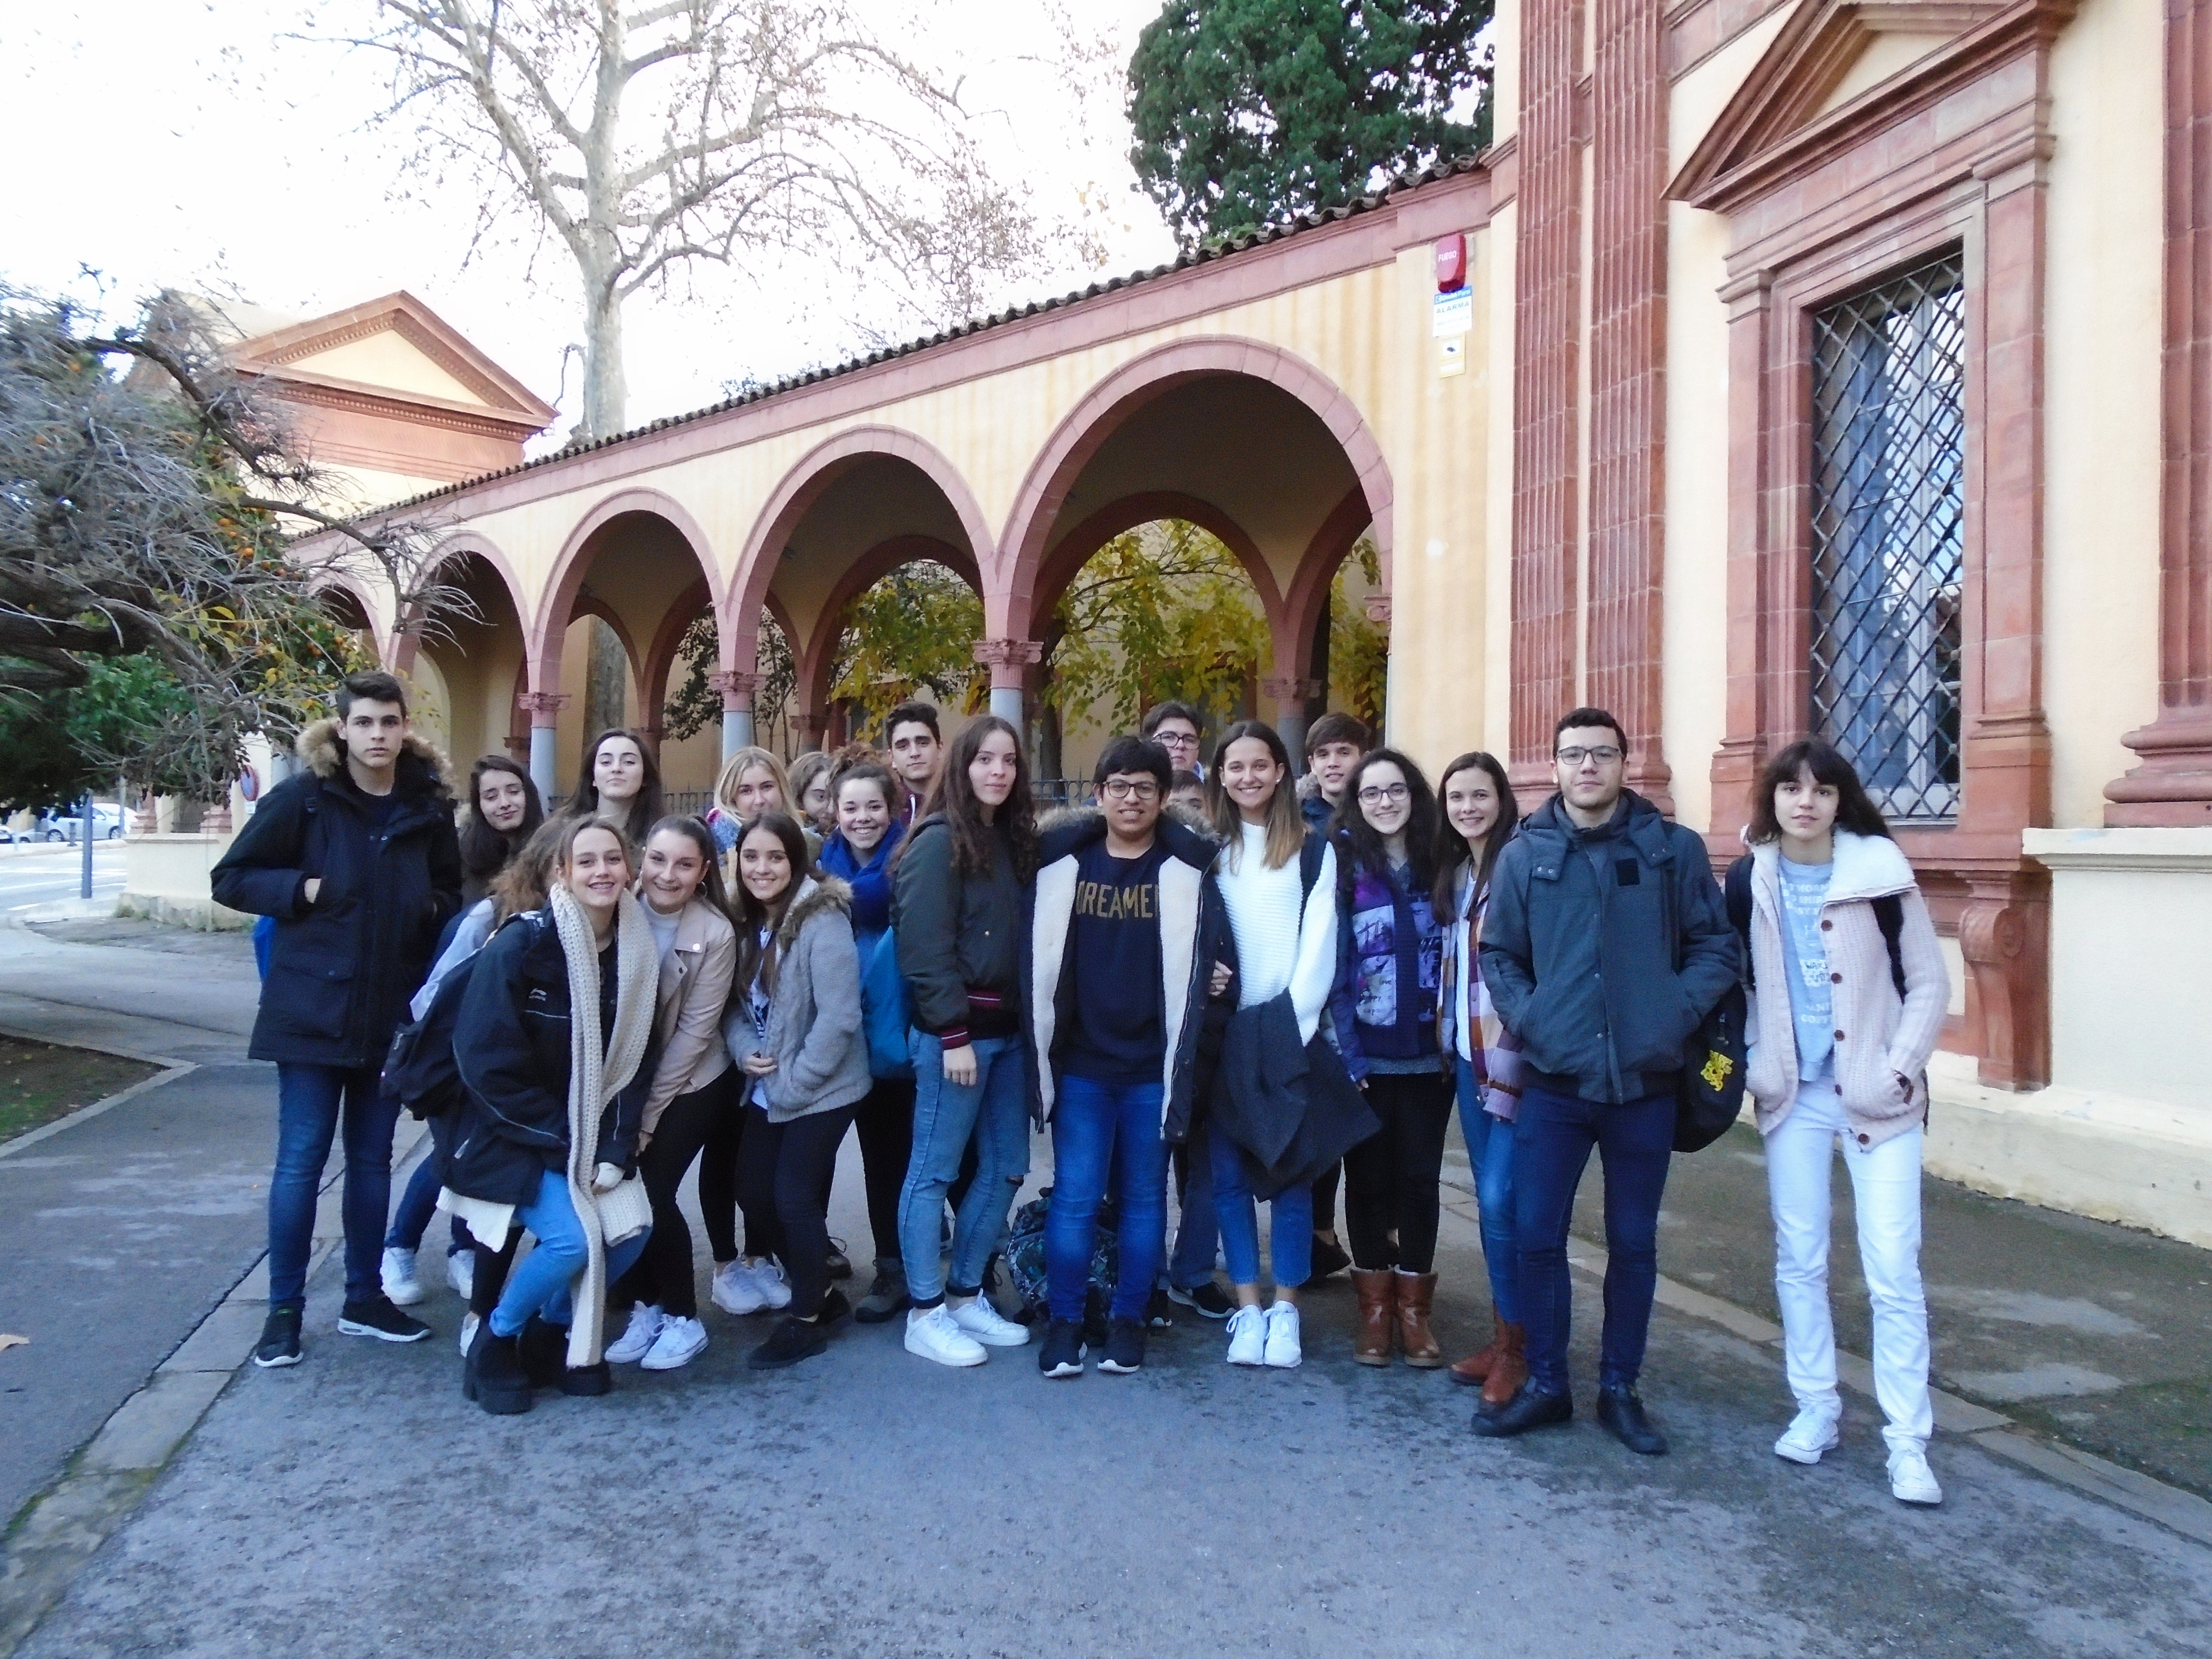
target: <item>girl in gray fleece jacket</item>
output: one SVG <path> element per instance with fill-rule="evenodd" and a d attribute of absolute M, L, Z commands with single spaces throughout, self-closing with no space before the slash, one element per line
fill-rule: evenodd
<path fill-rule="evenodd" d="M 738 962 L 725 1026 L 725 1038 L 747 1082 L 738 1180 L 748 1213 L 774 1212 L 792 1293 L 786 1317 L 748 1359 L 756 1369 L 787 1366 L 824 1350 L 829 1329 L 850 1314 L 849 1304 L 830 1283 L 825 1204 L 838 1148 L 872 1083 L 862 1023 L 858 957 L 851 927 L 849 889 L 842 882 L 811 877 L 805 833 L 787 814 L 769 811 L 744 828 L 734 850 L 738 877 Z"/>

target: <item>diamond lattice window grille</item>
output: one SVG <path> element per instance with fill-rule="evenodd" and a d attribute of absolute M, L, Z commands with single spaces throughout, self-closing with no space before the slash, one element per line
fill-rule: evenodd
<path fill-rule="evenodd" d="M 1963 253 L 1954 250 L 1814 314 L 1812 717 L 1814 727 L 1854 762 L 1875 803 L 1893 820 L 1926 823 L 1954 820 L 1959 809 L 1965 337 Z"/>

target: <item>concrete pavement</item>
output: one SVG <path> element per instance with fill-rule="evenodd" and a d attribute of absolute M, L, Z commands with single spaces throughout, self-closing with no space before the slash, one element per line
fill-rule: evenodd
<path fill-rule="evenodd" d="M 82 848 L 64 843 L 9 847 L 10 857 L 0 861 L 0 916 L 58 901 L 77 898 L 81 893 Z M 125 874 L 124 842 L 97 840 L 94 843 L 94 896 L 112 904 L 123 890 Z"/>
<path fill-rule="evenodd" d="M 842 1333 L 830 1354 L 787 1374 L 751 1374 L 741 1361 L 766 1324 L 707 1313 L 714 1346 L 688 1370 L 653 1377 L 626 1369 L 611 1400 L 542 1400 L 524 1419 L 489 1419 L 459 1399 L 451 1338 L 461 1311 L 424 1255 L 435 1341 L 402 1349 L 337 1337 L 335 1263 L 313 1280 L 307 1364 L 291 1372 L 240 1371 L 158 1480 L 120 1446 L 111 1482 L 153 1486 L 21 1650 L 27 1655 L 372 1653 L 465 1646 L 471 1654 L 1082 1653 L 1455 1654 L 1500 1648 L 1571 1654 L 2203 1653 L 2212 1650 L 2212 1550 L 1948 1433 L 1930 1450 L 1950 1499 L 1939 1512 L 1905 1510 L 1888 1498 L 1871 1407 L 1850 1399 L 1844 1449 L 1812 1471 L 1779 1463 L 1767 1450 L 1790 1407 L 1755 1312 L 1693 1318 L 1702 1294 L 1749 1306 L 1771 1273 L 1755 1142 L 1677 1163 L 1661 1264 L 1677 1284 L 1656 1320 L 1645 1392 L 1677 1448 L 1668 1460 L 1634 1461 L 1589 1423 L 1510 1446 L 1471 1438 L 1468 1393 L 1435 1373 L 1365 1370 L 1349 1363 L 1350 1292 L 1339 1282 L 1310 1298 L 1306 1367 L 1292 1374 L 1229 1370 L 1221 1327 L 1193 1320 L 1158 1338 L 1142 1376 L 1044 1383 L 1026 1349 L 954 1374 L 904 1355 L 895 1326 Z M 2188 1346 L 2187 1254 L 2128 1277 L 2129 1243 L 2029 1212 L 1951 1228 L 1956 1189 L 1929 1187 L 1929 1280 L 1980 1296 L 1984 1316 L 1937 1309 L 1938 1367 L 1950 1383 L 1984 1375 L 1978 1343 L 2022 1371 L 2067 1362 L 2120 1376 L 2124 1353 Z M 127 1026 L 142 1000 L 216 1051 L 238 1036 L 181 1023 L 240 1007 L 235 963 L 81 942 L 101 924 L 31 965 L 31 976 L 86 1020 Z M 1455 1194 L 1440 1255 L 1439 1325 L 1455 1352 L 1487 1319 L 1477 1238 Z M 848 1146 L 834 1220 L 863 1261 L 868 1249 L 856 1158 Z M 1577 1368 L 1587 1407 L 1598 1310 L 1592 1281 L 1577 1281 Z M 222 1374 L 185 1367 L 164 1385 L 196 1413 Z M 2005 1316 L 2045 1304 L 2015 1299 L 2039 1279 L 2067 1319 L 2036 1325 Z M 258 1147 L 236 1155 L 265 1179 L 266 1117 Z M 1848 1246 L 1836 1253 L 1839 1293 L 1854 1289 Z M 2130 1338 L 2079 1302 L 2153 1333 Z M 253 1116 L 252 1077 L 240 1067 L 237 1100 Z M 238 1347 L 211 1323 L 197 1346 Z"/>

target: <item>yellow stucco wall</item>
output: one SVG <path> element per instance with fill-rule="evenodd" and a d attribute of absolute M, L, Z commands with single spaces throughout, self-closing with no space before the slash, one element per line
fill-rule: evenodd
<path fill-rule="evenodd" d="M 2164 50 L 2159 0 L 2087 0 L 2052 50 L 2051 106 L 2058 139 L 2050 164 L 2046 351 L 2045 703 L 2053 740 L 2053 823 L 2065 829 L 2103 824 L 2103 787 L 2136 763 L 2119 738 L 2155 714 L 2158 694 L 2160 368 L 2161 338 L 2163 116 L 2156 70 Z"/>

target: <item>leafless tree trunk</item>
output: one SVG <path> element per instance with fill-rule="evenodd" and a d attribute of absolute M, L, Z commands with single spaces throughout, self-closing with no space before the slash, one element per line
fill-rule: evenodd
<path fill-rule="evenodd" d="M 586 368 L 580 437 L 608 436 L 625 422 L 622 308 L 633 295 L 710 263 L 751 275 L 794 258 L 886 265 L 915 324 L 933 326 L 975 314 L 985 295 L 1042 251 L 1037 220 L 1024 191 L 994 177 L 976 144 L 959 82 L 916 62 L 898 43 L 911 39 L 912 0 L 323 0 L 307 36 L 387 55 L 392 76 L 383 120 L 413 122 L 428 178 L 457 161 L 485 173 L 481 230 L 510 212 L 552 234 L 570 254 L 582 290 Z"/>

